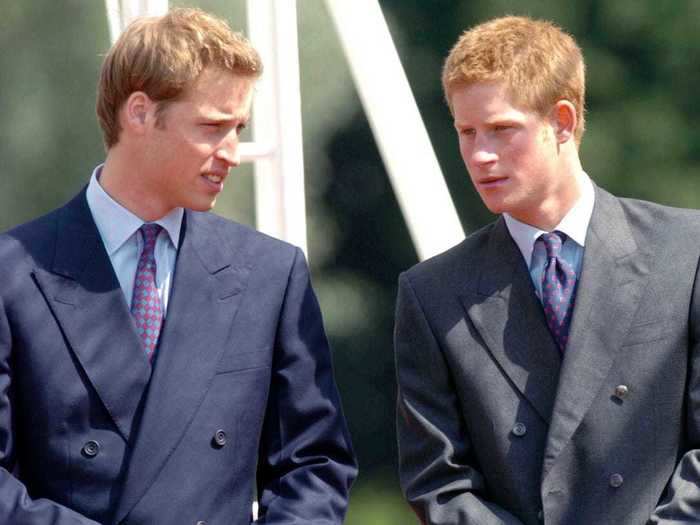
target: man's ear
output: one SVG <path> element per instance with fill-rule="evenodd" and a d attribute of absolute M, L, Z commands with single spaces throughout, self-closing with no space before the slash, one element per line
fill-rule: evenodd
<path fill-rule="evenodd" d="M 552 109 L 551 118 L 558 144 L 564 143 L 570 140 L 574 139 L 574 134 L 577 124 L 577 116 L 575 106 L 569 100 L 563 99 L 556 102 Z"/>
<path fill-rule="evenodd" d="M 123 108 L 123 121 L 124 127 L 128 129 L 133 133 L 137 135 L 141 135 L 145 133 L 154 116 L 155 110 L 155 104 L 145 92 L 137 91 L 131 94 L 126 101 Z"/>

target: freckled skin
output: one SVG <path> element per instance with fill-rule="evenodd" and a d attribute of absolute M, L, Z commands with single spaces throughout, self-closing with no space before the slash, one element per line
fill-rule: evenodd
<path fill-rule="evenodd" d="M 556 119 L 520 108 L 512 102 L 503 84 L 497 83 L 477 83 L 455 89 L 450 96 L 454 113 L 455 127 L 458 133 L 460 152 L 473 184 L 487 208 L 494 213 L 508 213 L 522 222 L 545 229 L 562 218 L 579 196 L 579 192 L 575 171 L 567 169 L 556 134 Z"/>

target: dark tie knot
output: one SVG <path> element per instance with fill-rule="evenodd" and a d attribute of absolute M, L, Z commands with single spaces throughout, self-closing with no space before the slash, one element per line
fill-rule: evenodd
<path fill-rule="evenodd" d="M 561 251 L 563 243 L 564 238 L 564 234 L 558 231 L 547 233 L 542 234 L 539 238 L 544 244 L 548 258 L 558 257 Z"/>
<path fill-rule="evenodd" d="M 153 223 L 144 223 L 140 228 L 144 243 L 144 251 L 152 251 L 155 245 L 156 239 L 162 228 L 159 224 Z"/>

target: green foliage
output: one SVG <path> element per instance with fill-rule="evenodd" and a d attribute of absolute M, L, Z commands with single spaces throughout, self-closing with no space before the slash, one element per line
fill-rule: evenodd
<path fill-rule="evenodd" d="M 351 502 L 345 523 L 347 525 L 417 525 L 419 521 L 400 496 L 386 481 L 374 481 L 364 482 L 361 478 L 353 490 Z"/>
<path fill-rule="evenodd" d="M 36 0 L 25 3 L 3 1 L 0 28 L 0 109 L 0 154 L 2 174 L 0 178 L 0 227 L 5 228 L 20 221 L 27 220 L 67 199 L 78 190 L 102 155 L 101 137 L 96 128 L 94 112 L 95 96 L 95 80 L 99 71 L 100 55 L 108 47 L 107 22 L 102 3 L 90 9 L 80 1 L 52 2 L 48 0 Z"/>

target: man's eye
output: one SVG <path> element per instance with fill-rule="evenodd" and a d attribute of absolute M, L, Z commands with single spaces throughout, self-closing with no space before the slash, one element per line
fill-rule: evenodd
<path fill-rule="evenodd" d="M 460 134 L 466 136 L 472 136 L 475 134 L 475 130 L 472 128 L 465 128 L 460 130 Z"/>
<path fill-rule="evenodd" d="M 241 123 L 236 126 L 236 132 L 239 136 L 243 131 L 247 127 L 245 123 Z"/>

